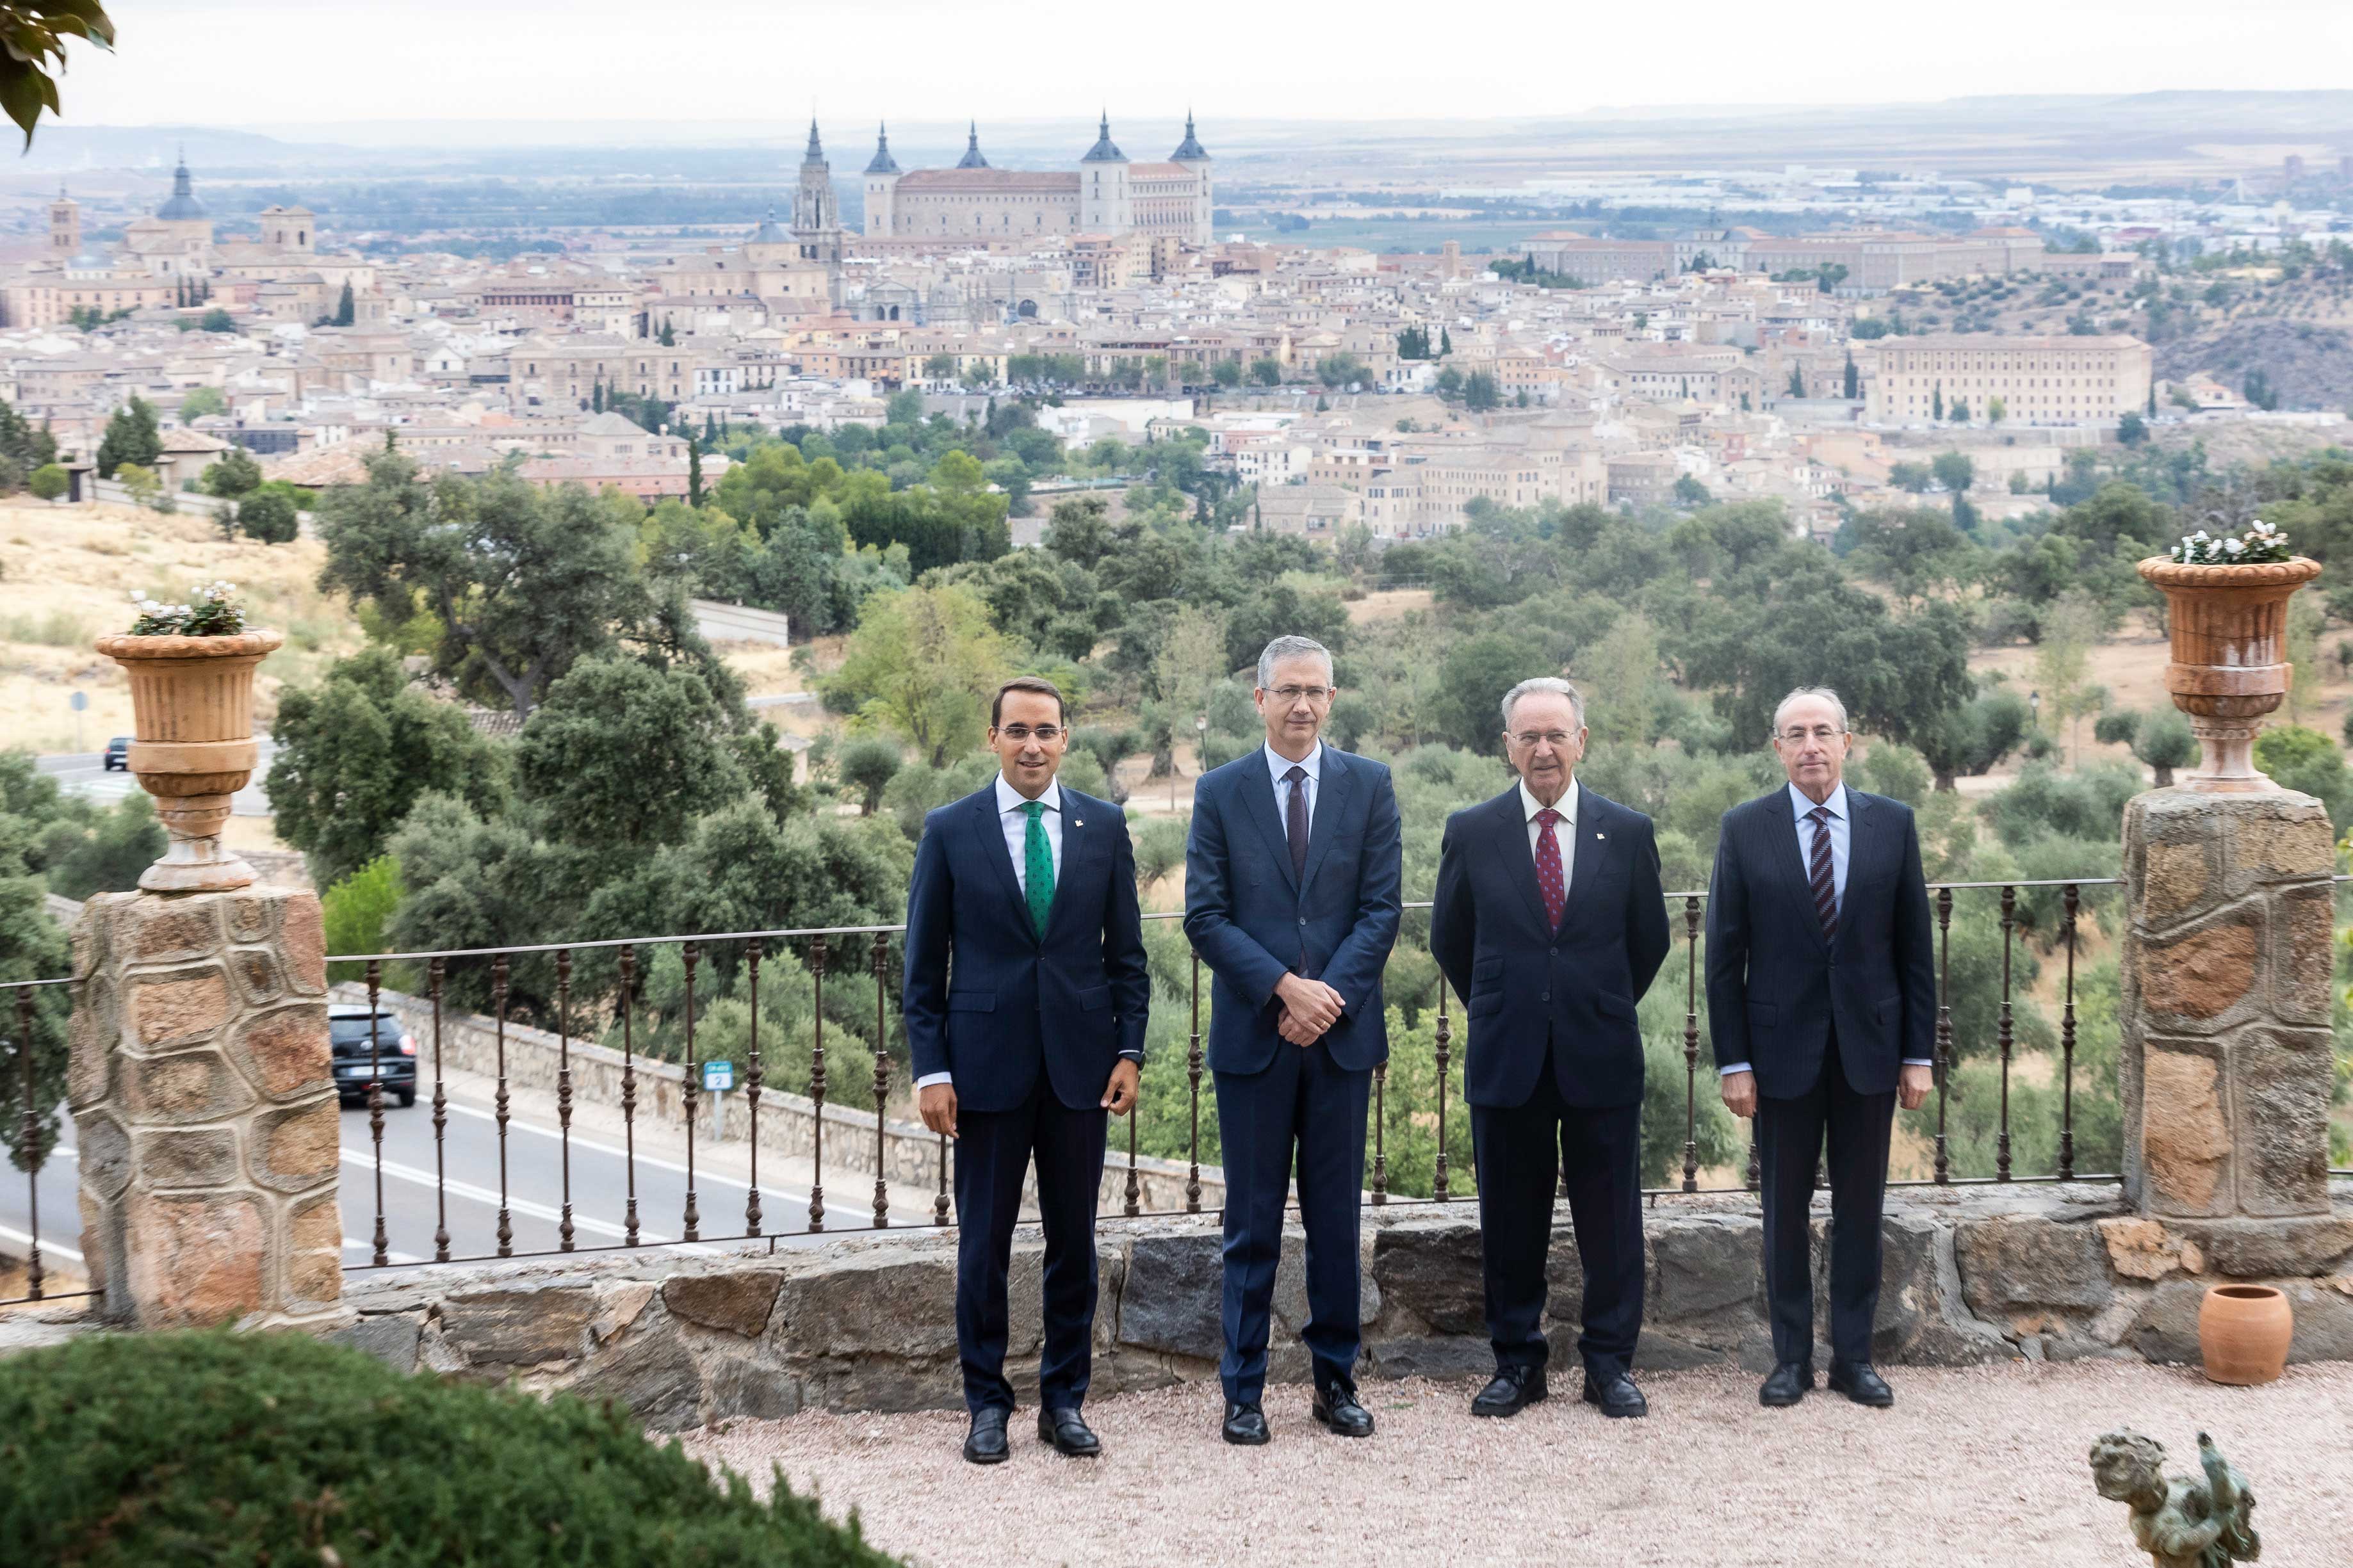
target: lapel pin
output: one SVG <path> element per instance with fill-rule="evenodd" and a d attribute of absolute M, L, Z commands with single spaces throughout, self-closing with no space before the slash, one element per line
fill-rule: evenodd
<path fill-rule="evenodd" d="M 1074 817 L 1072 825 L 1075 827 L 1084 827 L 1083 819 Z"/>
<path fill-rule="evenodd" d="M 1607 837 L 1603 833 L 1597 831 L 1595 837 L 1597 840 L 1603 840 Z"/>

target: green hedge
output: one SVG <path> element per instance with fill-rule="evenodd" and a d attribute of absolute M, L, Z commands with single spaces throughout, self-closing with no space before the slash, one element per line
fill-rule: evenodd
<path fill-rule="evenodd" d="M 720 1482 L 680 1448 L 650 1444 L 618 1409 L 399 1375 L 369 1356 L 290 1333 L 99 1335 L 0 1361 L 0 1561 L 48 1565 L 387 1566 L 801 1564 L 860 1568 L 892 1562 L 787 1490 L 779 1474 L 768 1502 L 756 1501 L 740 1476 Z"/>

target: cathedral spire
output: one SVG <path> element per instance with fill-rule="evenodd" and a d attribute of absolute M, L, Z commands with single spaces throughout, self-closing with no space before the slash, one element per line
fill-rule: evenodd
<path fill-rule="evenodd" d="M 805 153 L 805 162 L 815 163 L 823 161 L 824 157 L 817 121 L 813 115 L 810 126 L 807 144 Z"/>

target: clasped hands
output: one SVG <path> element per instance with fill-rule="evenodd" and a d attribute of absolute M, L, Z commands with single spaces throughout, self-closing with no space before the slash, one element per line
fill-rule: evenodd
<path fill-rule="evenodd" d="M 1324 983 L 1293 973 L 1286 973 L 1275 987 L 1274 997 L 1282 1004 L 1283 1011 L 1277 1028 L 1282 1039 L 1303 1047 L 1314 1044 L 1343 1016 L 1345 1004 L 1338 992 Z"/>

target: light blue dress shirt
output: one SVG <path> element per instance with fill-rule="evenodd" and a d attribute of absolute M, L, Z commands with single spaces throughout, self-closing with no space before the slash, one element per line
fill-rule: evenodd
<path fill-rule="evenodd" d="M 1271 744 L 1263 745 L 1262 752 L 1273 782 L 1278 821 L 1287 824 L 1291 790 L 1294 787 L 1305 789 L 1306 817 L 1311 826 L 1320 789 L 1320 774 L 1324 748 L 1319 739 L 1306 758 L 1295 764 L 1274 751 Z M 1295 787 L 1287 781 L 1284 776 L 1294 764 L 1304 769 L 1306 778 Z"/>

